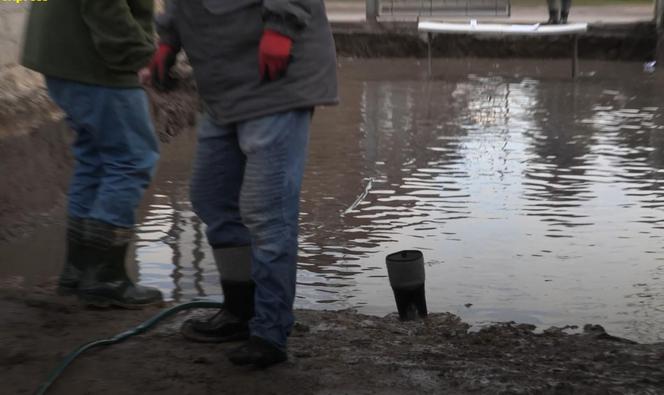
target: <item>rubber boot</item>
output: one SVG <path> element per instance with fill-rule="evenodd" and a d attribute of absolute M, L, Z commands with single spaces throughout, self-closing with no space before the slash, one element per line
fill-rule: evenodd
<path fill-rule="evenodd" d="M 563 24 L 567 24 L 569 14 L 571 6 L 571 0 L 561 0 L 561 12 L 560 23 Z"/>
<path fill-rule="evenodd" d="M 567 24 L 568 21 L 569 11 L 562 11 L 561 13 L 560 24 Z"/>
<path fill-rule="evenodd" d="M 191 341 L 210 343 L 220 343 L 245 340 L 249 339 L 249 320 L 254 316 L 254 298 L 255 286 L 251 278 L 251 248 L 247 246 L 216 249 L 214 251 L 215 262 L 219 270 L 224 298 L 224 307 L 211 316 L 200 319 L 190 319 L 184 322 L 180 330 L 183 336 Z"/>
<path fill-rule="evenodd" d="M 84 222 L 82 218 L 72 217 L 68 218 L 66 241 L 66 256 L 64 266 L 58 280 L 57 289 L 57 293 L 61 295 L 73 295 L 77 294 L 77 290 L 84 267 L 84 263 L 81 258 L 81 254 L 83 249 L 82 240 L 82 236 L 84 232 Z"/>
<path fill-rule="evenodd" d="M 82 257 L 87 262 L 78 289 L 79 299 L 87 306 L 103 308 L 114 306 L 131 309 L 137 309 L 154 305 L 161 305 L 163 301 L 162 293 L 157 289 L 134 284 L 128 276 L 126 271 L 125 262 L 130 240 L 132 236 L 131 229 L 116 227 L 112 225 L 93 220 L 86 220 L 85 235 L 83 240 L 84 247 Z"/>
<path fill-rule="evenodd" d="M 288 360 L 287 353 L 269 342 L 259 337 L 253 336 L 246 343 L 228 353 L 228 358 L 234 365 L 252 365 L 259 368 L 266 368 L 275 364 Z"/>
<path fill-rule="evenodd" d="M 549 12 L 549 18 L 547 22 L 544 24 L 552 25 L 556 25 L 560 23 L 559 15 L 559 11 L 557 9 L 553 10 L 550 9 Z"/>

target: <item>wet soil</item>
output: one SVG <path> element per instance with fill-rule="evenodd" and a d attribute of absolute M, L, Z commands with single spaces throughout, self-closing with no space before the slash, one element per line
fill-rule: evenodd
<path fill-rule="evenodd" d="M 380 317 L 361 315 L 349 310 L 336 312 L 297 310 L 297 323 L 290 340 L 289 361 L 267 370 L 234 367 L 223 355 L 235 345 L 198 344 L 185 341 L 178 333 L 179 324 L 189 316 L 207 314 L 202 310 L 182 313 L 147 333 L 113 346 L 93 350 L 76 360 L 50 390 L 50 394 L 197 394 L 215 393 L 240 394 L 467 394 L 480 393 L 503 394 L 657 394 L 664 388 L 664 343 L 641 345 L 609 335 L 599 326 L 588 326 L 575 335 L 556 328 L 534 334 L 532 326 L 507 323 L 470 331 L 469 326 L 452 314 L 435 314 L 420 322 L 399 322 L 395 315 Z M 79 306 L 73 298 L 56 296 L 49 285 L 28 289 L 22 288 L 21 284 L 4 282 L 0 290 L 0 380 L 3 394 L 31 394 L 66 354 L 86 341 L 113 336 L 138 324 L 158 311 L 87 310 Z"/>
<path fill-rule="evenodd" d="M 69 148 L 69 143 L 73 137 L 66 124 L 59 120 L 44 120 L 43 125 L 32 127 L 30 131 L 17 136 L 0 136 L 0 216 L 0 241 L 20 239 L 28 235 L 37 227 L 50 225 L 64 206 L 67 182 L 73 161 Z"/>
<path fill-rule="evenodd" d="M 190 130 L 195 124 L 197 115 L 202 109 L 202 103 L 197 94 L 197 89 L 193 77 L 193 71 L 184 58 L 173 71 L 175 82 L 173 90 L 166 92 L 159 91 L 151 87 L 146 87 L 151 106 L 151 113 L 157 134 L 161 142 L 167 143 L 174 137 L 184 131 Z"/>

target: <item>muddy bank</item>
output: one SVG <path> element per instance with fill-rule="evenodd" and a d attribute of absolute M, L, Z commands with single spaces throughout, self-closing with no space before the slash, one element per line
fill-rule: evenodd
<path fill-rule="evenodd" d="M 554 329 L 536 335 L 528 325 L 502 324 L 473 332 L 453 314 L 434 314 L 425 322 L 401 323 L 392 315 L 384 317 L 367 316 L 348 311 L 337 312 L 297 310 L 297 324 L 291 338 L 288 362 L 265 371 L 234 367 L 223 356 L 234 345 L 207 345 L 187 342 L 178 333 L 179 323 L 193 314 L 204 314 L 204 311 L 182 313 L 148 333 L 111 347 L 96 350 L 84 355 L 69 368 L 49 394 L 93 394 L 199 394 L 224 392 L 230 394 L 340 394 L 490 393 L 495 394 L 658 394 L 664 386 L 664 344 L 641 345 L 610 336 L 599 327 L 589 326 L 578 334 L 566 334 L 564 330 Z M 145 311 L 96 311 L 81 309 L 73 298 L 56 297 L 48 287 L 26 290 L 15 284 L 4 284 L 0 292 L 0 379 L 3 393 L 22 394 L 32 393 L 62 357 L 86 341 L 111 336 L 136 325 L 156 313 L 157 309 Z"/>
<path fill-rule="evenodd" d="M 45 90 L 43 78 L 38 74 L 17 66 L 0 68 L 0 159 L 0 236 L 0 240 L 4 240 L 24 236 L 37 224 L 46 224 L 53 220 L 49 213 L 62 207 L 67 179 L 71 171 L 72 159 L 68 148 L 73 135 L 62 119 L 62 115 L 56 107 L 48 98 Z"/>
<path fill-rule="evenodd" d="M 534 37 L 505 36 L 474 36 L 461 34 L 455 35 L 435 35 L 432 47 L 434 57 L 475 57 L 498 58 L 569 58 L 571 53 L 571 39 L 566 36 Z M 333 26 L 338 53 L 343 56 L 360 57 L 425 57 L 427 53 L 427 45 L 423 38 L 417 31 L 416 23 L 384 23 L 374 26 L 350 23 L 338 23 Z M 590 24 L 588 33 L 579 37 L 579 55 L 581 59 L 642 61 L 654 59 L 657 42 L 656 24 L 648 22 L 623 24 Z"/>
<path fill-rule="evenodd" d="M 56 120 L 49 120 L 42 125 L 20 135 L 0 138 L 0 183 L 2 190 L 0 194 L 0 240 L 6 240 L 25 236 L 36 226 L 49 225 L 54 219 L 52 212 L 60 210 L 64 204 L 67 183 L 73 162 L 69 149 L 69 143 L 73 136 L 66 123 Z"/>

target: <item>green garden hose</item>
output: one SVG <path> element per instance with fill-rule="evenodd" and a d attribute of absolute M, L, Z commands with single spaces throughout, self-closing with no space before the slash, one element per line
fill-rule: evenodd
<path fill-rule="evenodd" d="M 92 341 L 83 345 L 65 357 L 61 363 L 51 372 L 48 378 L 39 388 L 36 393 L 38 395 L 44 395 L 49 388 L 62 374 L 67 367 L 79 356 L 86 351 L 99 346 L 104 346 L 116 344 L 128 338 L 145 332 L 149 330 L 162 320 L 171 316 L 180 311 L 196 308 L 221 308 L 224 304 L 219 301 L 205 300 L 198 300 L 174 306 L 163 311 L 137 326 L 110 338 Z"/>

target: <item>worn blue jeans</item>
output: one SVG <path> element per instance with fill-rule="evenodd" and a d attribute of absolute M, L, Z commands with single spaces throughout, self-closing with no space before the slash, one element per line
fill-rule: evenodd
<path fill-rule="evenodd" d="M 252 278 L 255 283 L 255 315 L 250 324 L 251 334 L 262 338 L 285 350 L 288 335 L 294 322 L 293 305 L 295 296 L 298 238 L 299 197 L 305 164 L 312 110 L 286 112 L 229 125 L 217 125 L 206 115 L 199 128 L 198 145 L 191 188 L 191 199 L 195 212 L 207 224 L 207 240 L 213 248 L 220 248 L 252 245 Z"/>
<path fill-rule="evenodd" d="M 77 134 L 72 147 L 76 163 L 69 190 L 69 216 L 81 218 L 90 218 L 120 227 L 133 227 L 135 223 L 135 213 L 142 196 L 152 177 L 159 156 L 158 143 L 150 117 L 147 97 L 145 91 L 139 88 L 115 88 L 85 84 L 50 77 L 46 79 L 49 95 L 66 114 L 67 121 Z"/>

